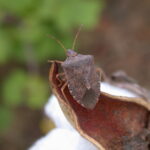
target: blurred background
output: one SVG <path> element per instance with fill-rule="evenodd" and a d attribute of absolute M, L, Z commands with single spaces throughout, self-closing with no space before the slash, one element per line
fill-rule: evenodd
<path fill-rule="evenodd" d="M 76 44 L 76 50 L 83 54 L 91 54 L 95 56 L 96 65 L 103 68 L 107 75 L 109 75 L 114 71 L 122 69 L 138 81 L 142 85 L 150 90 L 150 16 L 150 0 L 139 1 L 141 0 L 95 0 L 91 1 L 79 0 L 16 0 L 11 1 L 0 0 L 0 77 L 1 81 L 0 92 L 0 150 L 21 150 L 26 149 L 37 139 L 49 131 L 55 126 L 43 113 L 43 108 L 51 94 L 48 78 L 50 65 L 47 60 L 54 60 L 52 59 L 64 60 L 66 56 L 64 51 L 57 42 L 47 36 L 49 34 L 53 35 L 63 43 L 66 48 L 71 48 L 74 37 L 80 25 L 83 24 L 83 27 Z"/>

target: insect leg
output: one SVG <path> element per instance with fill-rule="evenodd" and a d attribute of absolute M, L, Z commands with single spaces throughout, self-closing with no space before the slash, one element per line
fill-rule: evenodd
<path fill-rule="evenodd" d="M 66 80 L 64 71 L 63 73 L 60 73 L 56 75 L 56 79 L 61 83 L 57 86 L 61 86 L 62 85 L 62 81 L 63 81 L 65 82 Z"/>
<path fill-rule="evenodd" d="M 100 68 L 96 68 L 96 71 L 100 77 L 100 79 L 102 79 L 104 81 L 108 80 L 107 79 L 107 77 L 103 70 Z"/>
<path fill-rule="evenodd" d="M 49 63 L 51 63 L 55 62 L 59 64 L 62 64 L 64 62 L 57 60 L 48 60 Z"/>
<path fill-rule="evenodd" d="M 65 93 L 64 95 L 64 90 L 66 87 L 68 83 L 68 81 L 66 81 L 62 87 L 61 90 L 65 98 L 66 98 Z"/>

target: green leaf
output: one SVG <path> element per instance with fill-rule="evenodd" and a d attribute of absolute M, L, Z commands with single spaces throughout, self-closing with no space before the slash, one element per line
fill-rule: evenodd
<path fill-rule="evenodd" d="M 84 24 L 85 27 L 88 28 L 92 27 L 96 22 L 97 20 L 98 22 L 99 15 L 102 9 L 103 9 L 103 5 L 102 1 L 86 1 L 73 0 L 69 1 L 66 1 L 66 3 L 62 3 L 61 5 L 58 5 L 59 8 L 55 15 L 55 21 L 58 27 L 62 29 L 63 30 L 67 30 L 67 29 L 77 25 Z"/>
<path fill-rule="evenodd" d="M 33 17 L 35 16 L 29 15 L 31 16 L 25 19 L 24 20 L 24 24 L 25 24 L 23 28 L 19 28 L 17 33 L 18 33 L 20 39 L 21 37 L 22 42 L 30 43 L 34 43 L 38 40 L 40 39 L 38 38 L 44 37 L 43 28 L 40 24 L 41 23 L 37 21 L 39 20 L 35 20 L 37 19 Z"/>
<path fill-rule="evenodd" d="M 8 106 L 15 107 L 20 105 L 21 104 L 26 103 L 29 107 L 34 108 L 41 108 L 47 100 L 48 98 L 49 93 L 48 82 L 47 83 L 40 77 L 36 75 L 27 75 L 24 71 L 20 70 L 16 70 L 7 77 L 4 83 L 3 90 L 4 104 Z"/>
<path fill-rule="evenodd" d="M 9 59 L 11 55 L 11 49 L 12 43 L 4 31 L 0 30 L 0 64 L 2 64 L 6 63 Z"/>
<path fill-rule="evenodd" d="M 24 71 L 20 70 L 16 70 L 10 74 L 5 80 L 3 88 L 3 93 L 4 103 L 8 106 L 17 106 L 22 103 L 25 98 L 24 91 L 25 91 L 25 87 L 27 79 L 26 73 Z"/>
<path fill-rule="evenodd" d="M 18 14 L 19 16 L 22 12 L 23 13 L 28 10 L 30 10 L 28 9 L 34 5 L 36 4 L 33 2 L 37 2 L 34 0 L 12 0 L 14 1 L 10 0 L 9 2 L 5 0 L 0 0 L 0 8 L 6 11 Z"/>
<path fill-rule="evenodd" d="M 0 109 L 0 132 L 3 132 L 8 129 L 11 125 L 12 120 L 13 118 L 12 119 L 13 115 L 12 117 L 12 112 L 8 109 L 3 106 L 1 106 Z"/>
<path fill-rule="evenodd" d="M 26 102 L 29 107 L 36 109 L 38 109 L 42 107 L 48 99 L 49 93 L 48 82 L 47 80 L 47 84 L 41 77 L 34 75 L 30 76 L 29 76 L 27 84 L 27 100 Z"/>
<path fill-rule="evenodd" d="M 37 43 L 36 54 L 35 52 L 37 60 L 41 62 L 45 62 L 46 63 L 48 59 L 59 59 L 63 57 L 67 57 L 66 56 L 64 49 L 54 40 L 50 38 L 46 37 L 43 40 L 39 41 L 38 45 Z M 62 39 L 59 40 L 62 41 L 63 45 L 67 48 L 65 49 L 70 48 L 71 48 L 72 44 L 72 40 L 73 42 L 72 38 L 68 38 L 71 36 L 66 37 L 68 36 L 65 36 L 61 38 L 64 40 L 60 40 Z M 56 38 L 60 39 L 58 37 Z"/>
<path fill-rule="evenodd" d="M 56 0 L 42 0 L 39 7 L 38 8 L 37 13 L 36 11 L 36 15 L 39 19 L 44 21 L 45 20 L 52 20 L 50 19 L 54 18 L 57 6 L 58 6 L 59 2 Z"/>

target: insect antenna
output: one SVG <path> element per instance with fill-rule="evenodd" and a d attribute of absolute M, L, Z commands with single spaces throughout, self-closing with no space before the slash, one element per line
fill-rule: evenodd
<path fill-rule="evenodd" d="M 65 47 L 62 42 L 55 37 L 49 34 L 47 36 L 52 39 L 54 40 L 64 49 L 65 53 L 67 53 L 67 49 Z"/>
<path fill-rule="evenodd" d="M 83 25 L 84 24 L 81 24 L 75 36 L 72 47 L 72 50 L 74 50 L 77 38 L 78 38 L 80 32 Z"/>

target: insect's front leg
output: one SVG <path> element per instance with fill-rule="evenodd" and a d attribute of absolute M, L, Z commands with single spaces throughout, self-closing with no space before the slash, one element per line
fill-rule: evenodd
<path fill-rule="evenodd" d="M 61 86 L 63 81 L 66 81 L 65 75 L 63 71 L 62 73 L 60 73 L 56 74 L 56 78 L 59 82 L 58 86 L 60 87 Z M 49 63 L 53 63 L 60 64 L 60 65 L 64 62 L 57 60 L 48 60 Z"/>
<path fill-rule="evenodd" d="M 61 86 L 63 82 L 67 82 L 66 81 L 65 73 L 63 71 L 62 73 L 58 73 L 56 76 L 56 79 L 61 83 L 57 86 Z"/>
<path fill-rule="evenodd" d="M 64 61 L 54 60 L 48 60 L 49 63 L 54 63 L 55 62 L 59 64 L 62 64 L 63 62 Z"/>

